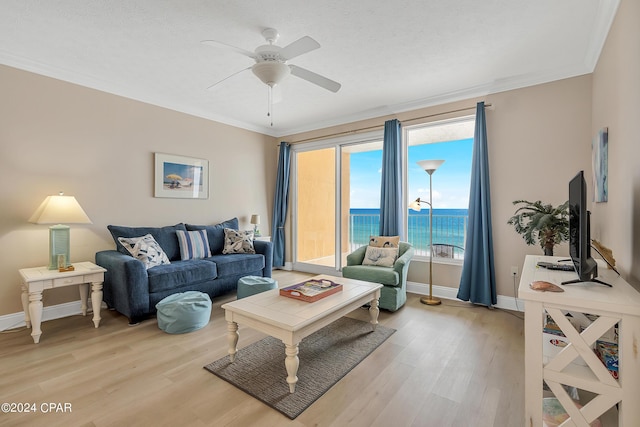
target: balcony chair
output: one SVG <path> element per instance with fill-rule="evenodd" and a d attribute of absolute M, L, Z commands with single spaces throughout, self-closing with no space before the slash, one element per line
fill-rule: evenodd
<path fill-rule="evenodd" d="M 381 295 L 379 301 L 379 308 L 394 312 L 405 304 L 406 300 L 406 283 L 409 264 L 414 255 L 414 248 L 408 243 L 400 241 L 399 246 L 398 257 L 393 266 L 389 267 L 362 265 L 364 259 L 367 246 L 362 246 L 347 256 L 347 266 L 342 268 L 342 277 L 377 283 L 384 285 L 381 291 Z"/>
<path fill-rule="evenodd" d="M 464 253 L 464 248 L 459 246 L 455 245 L 440 243 L 433 243 L 432 248 L 433 246 L 433 253 L 435 258 L 445 258 L 454 259 L 456 250 L 461 253 Z"/>

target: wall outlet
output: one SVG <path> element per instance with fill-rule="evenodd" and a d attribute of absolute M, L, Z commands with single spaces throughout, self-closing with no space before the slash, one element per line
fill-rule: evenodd
<path fill-rule="evenodd" d="M 512 266 L 511 268 L 511 272 L 512 276 L 517 276 L 518 274 L 518 267 L 516 266 Z"/>

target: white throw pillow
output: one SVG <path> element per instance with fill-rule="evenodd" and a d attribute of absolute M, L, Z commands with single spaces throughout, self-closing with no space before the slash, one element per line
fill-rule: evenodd
<path fill-rule="evenodd" d="M 168 257 L 150 233 L 143 236 L 131 238 L 119 237 L 118 240 L 131 255 L 141 261 L 145 264 L 146 269 L 159 265 L 166 264 L 170 264 Z"/>
<path fill-rule="evenodd" d="M 397 259 L 398 253 L 398 248 L 385 248 L 381 247 L 367 246 L 365 256 L 362 265 L 382 266 L 387 267 L 392 267 Z"/>
<path fill-rule="evenodd" d="M 243 231 L 225 228 L 224 231 L 225 235 L 224 246 L 222 253 L 226 254 L 249 253 L 254 254 L 256 253 L 254 248 L 253 241 L 253 230 Z"/>

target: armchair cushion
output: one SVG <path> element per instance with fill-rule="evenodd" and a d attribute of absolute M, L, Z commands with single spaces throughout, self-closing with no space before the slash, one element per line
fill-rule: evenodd
<path fill-rule="evenodd" d="M 377 266 L 359 265 L 343 267 L 343 276 L 360 280 L 382 284 L 386 286 L 399 286 L 400 283 L 398 273 L 391 268 Z"/>
<path fill-rule="evenodd" d="M 399 248 L 399 236 L 370 236 L 369 245 L 374 247 L 395 248 Z"/>
<path fill-rule="evenodd" d="M 388 247 L 380 247 L 368 246 L 365 253 L 365 257 L 361 265 L 371 265 L 387 267 L 392 267 L 395 262 L 397 258 L 398 252 L 398 248 Z"/>

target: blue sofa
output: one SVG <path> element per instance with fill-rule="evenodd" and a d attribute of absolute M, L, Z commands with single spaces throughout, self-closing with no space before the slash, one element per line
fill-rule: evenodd
<path fill-rule="evenodd" d="M 225 228 L 238 229 L 238 220 L 235 218 L 216 225 L 194 225 L 180 223 L 172 226 L 158 227 L 138 227 L 108 226 L 116 244 L 116 250 L 107 250 L 96 253 L 96 263 L 107 270 L 103 287 L 103 298 L 108 307 L 128 317 L 130 323 L 134 324 L 156 313 L 156 304 L 169 295 L 189 291 L 198 291 L 206 293 L 212 298 L 236 290 L 238 279 L 248 275 L 271 277 L 273 253 L 272 242 L 254 241 L 255 254 L 223 254 Z M 159 265 L 146 269 L 144 263 L 131 255 L 118 240 L 118 237 L 139 237 L 147 234 L 151 234 L 170 260 L 170 264 Z M 176 230 L 190 231 L 197 230 L 206 230 L 212 256 L 207 258 L 182 260 Z"/>

